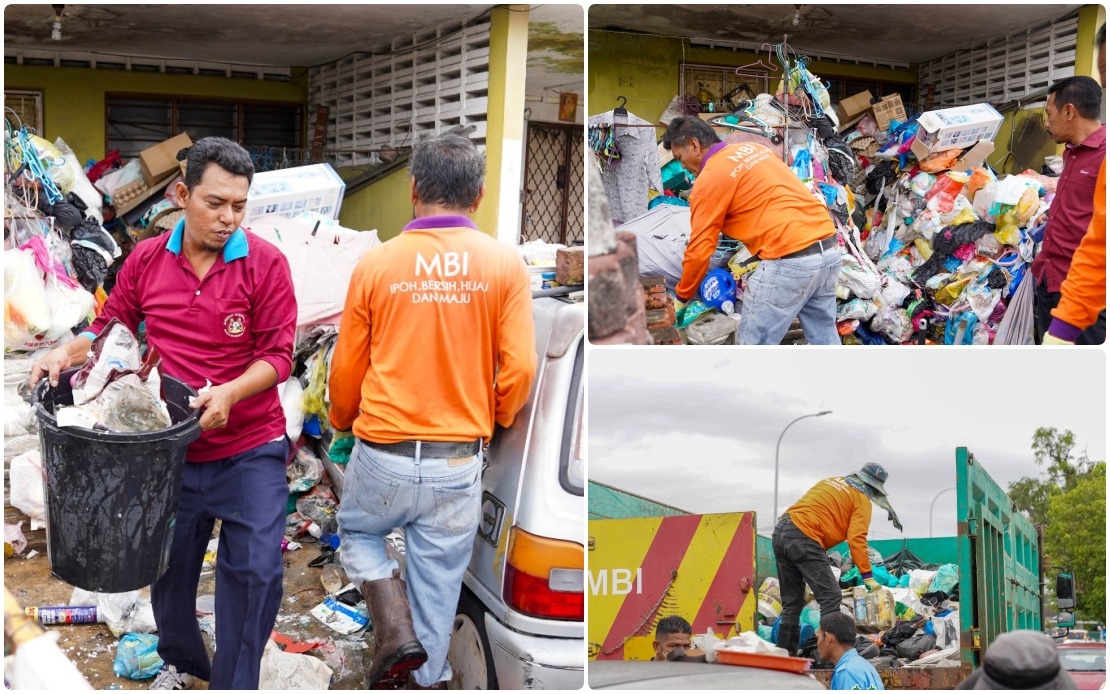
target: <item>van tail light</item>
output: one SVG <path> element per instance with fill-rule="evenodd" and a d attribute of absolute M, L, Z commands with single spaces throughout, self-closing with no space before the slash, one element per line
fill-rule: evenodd
<path fill-rule="evenodd" d="M 513 526 L 510 532 L 503 595 L 505 602 L 514 609 L 527 615 L 550 619 L 580 621 L 584 620 L 584 550 L 582 544 L 537 536 Z"/>

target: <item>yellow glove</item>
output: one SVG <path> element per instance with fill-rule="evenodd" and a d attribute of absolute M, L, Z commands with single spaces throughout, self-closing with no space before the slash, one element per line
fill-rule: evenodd
<path fill-rule="evenodd" d="M 863 581 L 869 592 L 873 592 L 878 590 L 882 587 L 876 579 L 872 578 L 868 578 Z"/>
<path fill-rule="evenodd" d="M 682 313 L 680 312 L 686 308 L 687 302 L 683 301 L 676 296 L 673 299 L 673 303 L 676 315 Z"/>
<path fill-rule="evenodd" d="M 1075 345 L 1075 342 L 1064 340 L 1055 336 L 1050 333 L 1045 333 L 1042 339 L 1042 345 Z"/>

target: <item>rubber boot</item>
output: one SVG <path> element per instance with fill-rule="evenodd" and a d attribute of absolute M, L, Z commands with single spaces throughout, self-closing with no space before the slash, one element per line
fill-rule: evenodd
<path fill-rule="evenodd" d="M 791 625 L 789 626 L 780 624 L 777 643 L 777 646 L 786 650 L 788 656 L 796 656 L 799 644 L 800 634 L 800 624 Z"/>
<path fill-rule="evenodd" d="M 424 664 L 428 655 L 418 640 L 413 627 L 409 603 L 399 569 L 394 569 L 392 578 L 362 582 L 360 590 L 366 602 L 376 643 L 372 665 L 366 681 L 366 689 L 397 689 L 409 682 L 409 673 Z"/>

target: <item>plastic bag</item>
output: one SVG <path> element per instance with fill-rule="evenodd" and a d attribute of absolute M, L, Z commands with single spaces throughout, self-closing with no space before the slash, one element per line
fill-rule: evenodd
<path fill-rule="evenodd" d="M 20 510 L 31 519 L 30 530 L 35 530 L 45 525 L 45 514 L 43 490 L 43 471 L 40 453 L 37 448 L 11 459 L 9 473 L 10 492 L 9 497 L 10 505 Z"/>
<path fill-rule="evenodd" d="M 100 620 L 106 624 L 114 636 L 119 637 L 124 634 L 133 633 L 155 633 L 157 628 L 150 599 L 141 598 L 141 592 L 137 590 L 120 593 L 97 593 L 75 588 L 69 602 L 71 606 L 96 605 Z"/>
<path fill-rule="evenodd" d="M 1018 286 L 1008 304 L 1004 315 L 998 326 L 997 332 L 994 339 L 994 344 L 1005 345 L 1029 345 L 1034 344 L 1034 287 L 1031 272 L 1025 271 Z"/>
<path fill-rule="evenodd" d="M 952 210 L 940 215 L 940 221 L 944 226 L 970 224 L 978 220 L 971 202 L 965 196 L 961 194 L 956 196 Z"/>
<path fill-rule="evenodd" d="M 52 308 L 51 322 L 46 334 L 48 339 L 58 339 L 65 335 L 72 333 L 72 329 L 90 317 L 95 305 L 95 297 L 82 287 L 69 287 L 52 278 L 46 282 L 45 289 L 46 300 Z"/>
<path fill-rule="evenodd" d="M 985 284 L 971 284 L 966 290 L 965 295 L 970 305 L 971 309 L 976 315 L 981 322 L 986 322 L 993 312 L 1001 299 L 1001 289 L 992 289 Z"/>
<path fill-rule="evenodd" d="M 85 215 L 95 219 L 98 225 L 103 224 L 104 220 L 102 208 L 103 204 L 103 196 L 93 185 L 89 180 L 83 169 L 77 156 L 62 138 L 58 137 L 54 144 L 65 159 L 63 166 L 66 171 L 65 175 L 70 181 L 68 185 L 59 184 L 65 193 L 73 193 L 86 204 Z"/>
<path fill-rule="evenodd" d="M 283 651 L 271 638 L 265 646 L 260 665 L 258 689 L 264 691 L 293 690 L 310 690 L 321 691 L 328 690 L 333 670 L 321 659 L 302 653 L 291 653 Z"/>
<path fill-rule="evenodd" d="M 4 524 L 5 557 L 21 554 L 26 547 L 27 542 L 25 537 L 22 532 L 23 521 L 22 520 L 15 524 Z M 11 547 L 11 553 L 7 550 Z"/>
<path fill-rule="evenodd" d="M 310 453 L 306 448 L 302 446 L 287 467 L 287 478 L 289 482 L 289 493 L 296 493 L 308 491 L 318 484 L 323 476 L 324 470 L 323 463 L 315 456 Z"/>
<path fill-rule="evenodd" d="M 895 648 L 899 654 L 911 660 L 917 660 L 924 653 L 935 648 L 936 642 L 936 637 L 932 635 L 920 634 L 909 638 L 903 641 L 899 644 Z"/>
<path fill-rule="evenodd" d="M 123 636 L 117 646 L 117 652 L 113 667 L 113 671 L 119 676 L 137 680 L 153 678 L 161 669 L 163 662 L 157 651 L 158 637 L 152 634 L 142 634 L 128 633 Z"/>
<path fill-rule="evenodd" d="M 881 281 L 882 287 L 880 294 L 882 304 L 890 306 L 901 306 L 911 292 L 911 288 L 889 276 L 884 276 Z"/>
<path fill-rule="evenodd" d="M 52 345 L 58 341 L 45 338 L 52 325 L 52 314 L 46 291 L 44 275 L 35 262 L 33 251 L 22 249 L 11 249 L 4 252 L 4 300 L 5 348 L 9 350 L 31 351 Z"/>
<path fill-rule="evenodd" d="M 873 331 L 884 335 L 896 344 L 904 343 L 913 334 L 913 326 L 906 310 L 896 306 L 887 306 L 880 309 L 869 325 Z"/>
<path fill-rule="evenodd" d="M 281 404 L 284 412 L 286 423 L 286 433 L 292 443 L 299 439 L 303 429 L 305 414 L 303 408 L 303 398 L 304 390 L 298 378 L 292 376 L 281 386 Z"/>
<path fill-rule="evenodd" d="M 869 320 L 874 316 L 878 309 L 874 301 L 855 298 L 841 304 L 838 308 L 836 318 L 837 322 L 845 321 L 854 319 Z"/>
<path fill-rule="evenodd" d="M 991 180 L 974 194 L 972 199 L 973 203 L 973 209 L 980 220 L 989 221 L 996 221 L 991 211 L 994 206 L 998 182 L 994 180 Z"/>
<path fill-rule="evenodd" d="M 960 640 L 960 617 L 958 611 L 954 610 L 942 617 L 933 616 L 930 621 L 936 638 L 936 648 L 945 649 L 951 646 L 959 646 Z"/>
<path fill-rule="evenodd" d="M 880 279 L 875 273 L 865 267 L 851 254 L 845 253 L 841 259 L 842 263 L 838 279 L 838 284 L 842 284 L 850 290 L 852 294 L 862 299 L 871 299 L 880 289 Z"/>
<path fill-rule="evenodd" d="M 929 587 L 928 592 L 940 591 L 950 595 L 959 582 L 958 569 L 956 564 L 945 564 L 939 568 Z"/>

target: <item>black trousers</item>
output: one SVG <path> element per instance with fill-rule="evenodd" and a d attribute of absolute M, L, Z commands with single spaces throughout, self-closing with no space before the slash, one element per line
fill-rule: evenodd
<path fill-rule="evenodd" d="M 807 582 L 820 606 L 822 616 L 840 611 L 841 591 L 832 571 L 826 552 L 817 542 L 807 536 L 795 526 L 788 515 L 782 515 L 773 532 L 773 549 L 778 567 L 779 584 L 782 601 L 782 608 L 778 645 L 793 654 L 797 649 L 800 632 L 800 616 L 805 604 L 804 592 Z"/>
<path fill-rule="evenodd" d="M 1062 295 L 1058 292 L 1049 292 L 1045 283 L 1041 281 L 1036 283 L 1034 299 L 1035 317 L 1035 333 L 1036 343 L 1040 344 L 1052 321 L 1051 312 L 1058 304 Z M 1076 345 L 1102 345 L 1105 339 L 1106 312 L 1104 308 L 1099 314 L 1095 323 L 1080 333 L 1076 340 Z"/>

